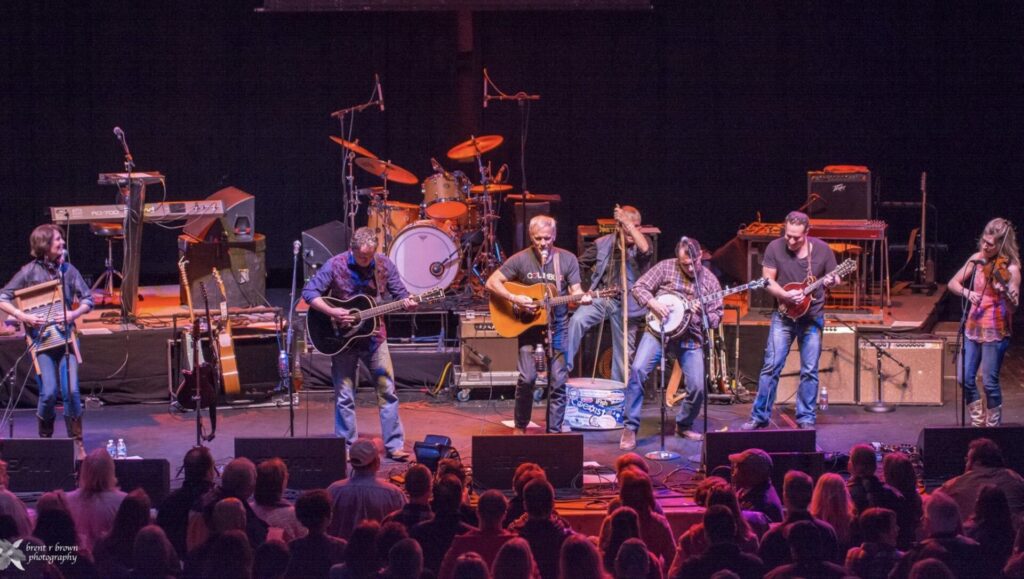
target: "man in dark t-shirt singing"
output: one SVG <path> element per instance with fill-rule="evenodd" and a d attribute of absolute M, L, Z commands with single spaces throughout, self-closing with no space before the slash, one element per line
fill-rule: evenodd
<path fill-rule="evenodd" d="M 508 281 L 529 285 L 547 283 L 555 287 L 559 295 L 583 294 L 577 257 L 567 250 L 554 247 L 557 223 L 550 216 L 538 215 L 529 220 L 529 233 L 532 245 L 509 257 L 502 266 L 491 275 L 486 285 L 490 292 L 527 310 L 535 310 L 538 306 L 529 296 L 513 294 L 503 285 Z M 568 325 L 568 305 L 553 307 L 549 314 L 550 339 L 553 355 L 548 363 L 549 405 L 547 433 L 562 432 L 566 403 L 566 383 L 568 376 L 565 353 L 566 330 Z M 537 378 L 535 352 L 538 344 L 546 351 L 544 335 L 548 328 L 538 326 L 528 329 L 518 337 L 519 354 L 517 366 L 519 374 L 515 394 L 514 429 L 515 434 L 524 434 L 531 418 L 533 391 Z M 590 296 L 582 296 L 581 303 L 590 303 Z"/>
<path fill-rule="evenodd" d="M 794 321 L 777 310 L 773 313 L 757 393 L 750 420 L 741 426 L 745 431 L 768 427 L 776 395 L 778 382 L 793 340 L 797 339 L 800 355 L 800 381 L 796 398 L 796 420 L 800 428 L 814 428 L 818 386 L 818 370 L 824 319 L 823 312 L 825 293 L 823 287 L 805 297 L 801 290 L 785 290 L 783 286 L 792 283 L 809 282 L 824 276 L 824 287 L 833 287 L 839 280 L 831 273 L 836 267 L 836 260 L 828 244 L 817 238 L 809 236 L 810 224 L 807 214 L 795 211 L 788 214 L 784 222 L 783 236 L 768 244 L 762 263 L 763 275 L 770 281 L 767 289 L 782 306 L 802 304 L 805 299 L 811 299 L 810 307 L 805 314 Z"/>

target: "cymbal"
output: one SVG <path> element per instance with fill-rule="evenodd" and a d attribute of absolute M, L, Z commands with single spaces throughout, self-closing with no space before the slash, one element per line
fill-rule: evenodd
<path fill-rule="evenodd" d="M 510 194 L 506 196 L 506 199 L 513 201 L 520 201 L 535 202 L 548 202 L 557 203 L 561 202 L 561 196 L 557 194 L 534 194 L 528 193 L 526 194 Z"/>
<path fill-rule="evenodd" d="M 358 140 L 354 142 L 345 140 L 339 137 L 334 136 L 330 136 L 330 139 L 339 145 L 359 155 L 373 159 L 378 159 L 377 156 L 365 148 L 358 144 Z"/>
<path fill-rule="evenodd" d="M 470 192 L 476 194 L 488 193 L 493 194 L 511 191 L 513 188 L 512 184 L 502 183 L 501 184 L 475 185 L 470 188 Z"/>
<path fill-rule="evenodd" d="M 420 182 L 415 175 L 403 168 L 392 163 L 383 161 L 376 159 L 363 157 L 355 160 L 356 165 L 368 172 L 378 177 L 385 178 L 389 181 L 402 184 L 416 185 Z"/>
<path fill-rule="evenodd" d="M 499 135 L 483 135 L 485 136 L 473 137 L 455 146 L 447 152 L 447 157 L 453 160 L 460 161 L 468 161 L 474 159 L 477 153 L 482 154 L 490 151 L 501 145 L 504 141 L 504 137 Z"/>

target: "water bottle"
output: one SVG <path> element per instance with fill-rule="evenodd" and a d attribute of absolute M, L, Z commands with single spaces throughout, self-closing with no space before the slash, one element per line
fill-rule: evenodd
<path fill-rule="evenodd" d="M 116 459 L 125 459 L 127 456 L 127 448 L 123 438 L 119 438 L 117 442 L 116 453 Z"/>
<path fill-rule="evenodd" d="M 117 458 L 115 444 L 113 439 L 109 439 L 106 448 L 107 453 L 109 454 L 111 458 Z"/>
<path fill-rule="evenodd" d="M 819 410 L 824 411 L 828 411 L 828 394 L 827 387 L 823 386 L 820 391 L 818 404 Z"/>
<path fill-rule="evenodd" d="M 543 346 L 540 344 L 536 344 L 533 353 L 535 364 L 536 370 L 539 375 L 546 371 L 545 362 L 545 354 Z"/>

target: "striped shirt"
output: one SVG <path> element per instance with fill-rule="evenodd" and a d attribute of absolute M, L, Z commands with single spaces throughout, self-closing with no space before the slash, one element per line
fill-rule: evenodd
<path fill-rule="evenodd" d="M 659 262 L 637 280 L 632 290 L 634 296 L 639 304 L 646 305 L 653 297 L 667 293 L 674 293 L 689 300 L 696 299 L 696 285 L 684 275 L 676 258 L 671 258 Z M 693 349 L 701 347 L 705 338 L 701 331 L 701 316 L 693 315 L 681 336 L 683 349 Z M 719 292 L 721 288 L 719 281 L 709 270 L 698 266 L 698 273 L 703 282 L 702 291 L 704 295 Z M 720 323 L 724 309 L 722 300 L 718 299 L 706 304 L 705 308 L 711 328 L 717 328 Z"/>

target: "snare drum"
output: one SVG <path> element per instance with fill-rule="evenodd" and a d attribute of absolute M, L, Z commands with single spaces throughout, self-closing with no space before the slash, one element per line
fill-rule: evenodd
<path fill-rule="evenodd" d="M 419 219 L 419 205 L 394 201 L 388 201 L 383 208 L 377 204 L 371 204 L 368 209 L 368 227 L 373 228 L 377 236 L 378 246 L 382 251 L 385 247 L 385 238 L 389 236 L 393 243 L 402 229 Z"/>
<path fill-rule="evenodd" d="M 409 291 L 415 295 L 436 288 L 448 288 L 458 274 L 461 261 L 461 254 L 458 246 L 449 233 L 431 221 L 419 221 L 402 230 L 392 244 L 388 256 L 396 265 L 402 280 Z"/>
<path fill-rule="evenodd" d="M 623 428 L 625 401 L 625 386 L 621 383 L 606 379 L 578 378 L 569 378 L 566 384 L 568 403 L 564 419 L 571 428 L 585 430 L 608 430 Z"/>
<path fill-rule="evenodd" d="M 457 219 L 463 216 L 467 210 L 463 194 L 456 179 L 449 174 L 439 173 L 424 179 L 421 189 L 423 193 L 427 216 L 436 220 Z"/>

